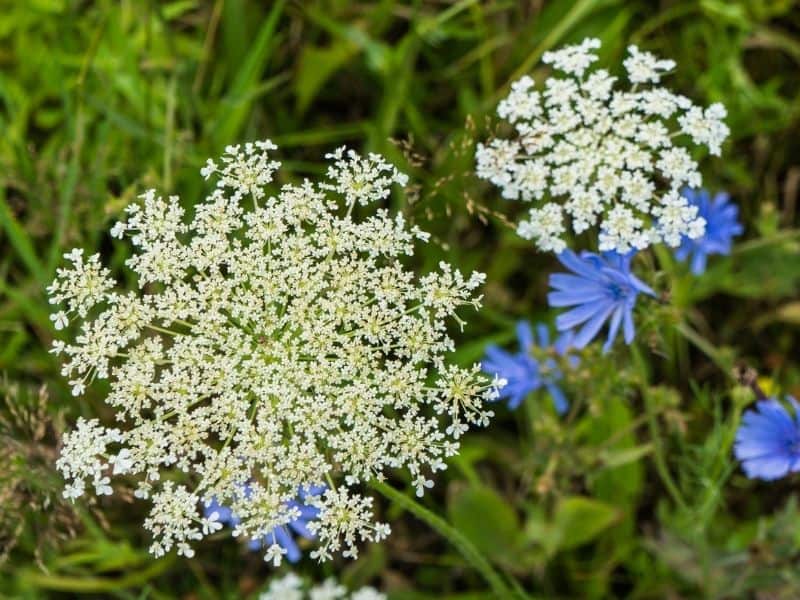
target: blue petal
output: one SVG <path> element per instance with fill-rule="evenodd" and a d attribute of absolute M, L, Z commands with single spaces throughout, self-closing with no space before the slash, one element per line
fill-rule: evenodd
<path fill-rule="evenodd" d="M 656 295 L 655 291 L 650 288 L 650 287 L 633 275 L 629 273 L 628 278 L 629 283 L 638 291 L 649 295 L 655 297 Z"/>
<path fill-rule="evenodd" d="M 589 253 L 584 253 L 580 258 L 570 250 L 565 250 L 557 256 L 558 260 L 566 267 L 572 271 L 590 280 L 601 280 L 602 276 L 591 262 L 585 259 L 589 256 L 596 256 Z"/>
<path fill-rule="evenodd" d="M 578 332 L 575 339 L 575 344 L 576 348 L 583 348 L 595 337 L 615 306 L 613 303 L 610 303 L 595 314 Z"/>
<path fill-rule="evenodd" d="M 512 368 L 516 360 L 515 356 L 496 346 L 492 345 L 485 348 L 486 356 L 481 362 L 483 371 L 490 374 L 501 373 L 508 368 Z"/>
<path fill-rule="evenodd" d="M 563 332 L 556 340 L 553 347 L 558 355 L 564 355 L 569 349 L 573 345 L 574 335 L 574 331 L 570 329 Z"/>
<path fill-rule="evenodd" d="M 597 287 L 594 290 L 585 292 L 572 290 L 568 291 L 564 290 L 551 292 L 547 295 L 548 305 L 553 308 L 570 306 L 599 301 L 608 298 L 608 289 Z"/>
<path fill-rule="evenodd" d="M 676 259 L 681 262 L 686 260 L 692 250 L 692 246 L 691 242 L 688 238 L 684 237 L 682 241 L 680 246 L 675 250 L 674 254 Z"/>
<path fill-rule="evenodd" d="M 784 476 L 788 473 L 791 465 L 789 458 L 785 456 L 765 456 L 765 457 L 746 460 L 742 463 L 743 468 L 746 474 L 750 478 L 757 478 L 765 480 L 774 480 Z"/>
<path fill-rule="evenodd" d="M 257 539 L 250 539 L 247 545 L 249 550 L 254 552 L 260 550 L 263 546 L 263 540 Z"/>
<path fill-rule="evenodd" d="M 544 349 L 550 347 L 550 336 L 549 329 L 544 323 L 540 323 L 536 326 L 536 330 L 538 341 L 539 347 Z"/>
<path fill-rule="evenodd" d="M 588 293 L 598 289 L 605 290 L 605 285 L 603 280 L 588 279 L 565 273 L 554 273 L 549 276 L 548 281 L 550 287 L 563 291 L 572 291 L 584 293 Z"/>
<path fill-rule="evenodd" d="M 691 264 L 691 270 L 694 275 L 700 275 L 704 273 L 706 269 L 707 260 L 707 256 L 705 252 L 701 249 L 697 249 L 693 257 Z"/>
<path fill-rule="evenodd" d="M 783 405 L 773 399 L 757 402 L 757 411 L 749 410 L 744 412 L 741 424 L 736 434 L 734 449 L 735 456 L 741 461 L 746 474 L 750 477 L 772 480 L 783 476 L 795 468 L 800 457 L 798 446 L 800 439 L 800 422 L 796 412 L 794 420 Z"/>
<path fill-rule="evenodd" d="M 620 305 L 616 307 L 611 317 L 607 339 L 607 340 L 603 347 L 603 352 L 608 352 L 611 347 L 620 327 L 623 315 L 625 311 L 624 307 Z"/>
<path fill-rule="evenodd" d="M 276 527 L 271 534 L 274 535 L 276 543 L 287 551 L 286 557 L 289 562 L 294 563 L 298 562 L 302 555 L 298 546 L 290 534 L 282 527 Z"/>
<path fill-rule="evenodd" d="M 302 537 L 311 540 L 316 538 L 315 534 L 308 529 L 307 524 L 308 520 L 304 519 L 297 519 L 289 524 L 289 527 Z"/>
<path fill-rule="evenodd" d="M 588 320 L 597 314 L 613 309 L 614 303 L 610 301 L 606 301 L 599 303 L 586 303 L 558 316 L 556 320 L 557 328 L 561 331 L 572 329 Z M 575 345 L 579 348 L 584 347 L 575 340 Z"/>
<path fill-rule="evenodd" d="M 511 410 L 518 408 L 527 396 L 527 393 L 517 393 L 509 397 L 507 404 L 508 408 Z"/>
<path fill-rule="evenodd" d="M 519 321 L 516 326 L 516 330 L 521 352 L 527 353 L 533 345 L 533 337 L 530 324 L 526 321 Z"/>
<path fill-rule="evenodd" d="M 632 310 L 625 310 L 623 318 L 623 332 L 625 343 L 629 345 L 631 344 L 635 336 L 635 328 L 632 314 Z"/>
<path fill-rule="evenodd" d="M 554 384 L 547 384 L 547 389 L 552 399 L 555 410 L 559 415 L 563 415 L 568 409 L 569 404 L 564 394 L 560 388 Z"/>

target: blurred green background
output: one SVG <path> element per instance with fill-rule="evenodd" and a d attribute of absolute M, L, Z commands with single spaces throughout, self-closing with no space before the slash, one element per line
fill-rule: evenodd
<path fill-rule="evenodd" d="M 141 507 L 125 489 L 100 500 L 73 506 L 62 503 L 54 464 L 60 432 L 80 414 L 114 418 L 103 409 L 101 392 L 73 400 L 48 349 L 53 336 L 44 290 L 65 251 L 76 245 L 103 254 L 120 274 L 127 249 L 106 234 L 122 207 L 149 186 L 180 195 L 188 207 L 207 190 L 197 170 L 230 143 L 271 137 L 288 172 L 298 175 L 320 173 L 323 154 L 342 144 L 385 154 L 412 176 L 413 190 L 393 203 L 435 236 L 418 257 L 421 270 L 446 257 L 462 269 L 486 271 L 485 310 L 472 316 L 455 359 L 477 361 L 488 342 L 512 343 L 517 318 L 546 319 L 547 274 L 557 267 L 552 257 L 538 254 L 503 222 L 518 209 L 472 175 L 474 143 L 487 137 L 494 108 L 513 80 L 525 73 L 545 75 L 538 60 L 550 48 L 591 36 L 603 40 L 602 58 L 614 66 L 631 42 L 678 61 L 668 85 L 700 103 L 724 102 L 732 135 L 721 157 L 702 164 L 707 188 L 728 190 L 739 205 L 746 232 L 731 258 L 714 260 L 707 275 L 695 280 L 661 251 L 656 284 L 667 300 L 642 312 L 638 344 L 615 358 L 589 350 L 568 390 L 574 408 L 566 420 L 557 419 L 544 398 L 534 398 L 515 414 L 498 405 L 496 422 L 486 431 L 467 436 L 466 446 L 424 502 L 460 529 L 501 569 L 513 575 L 538 598 L 800 598 L 800 516 L 791 479 L 769 485 L 747 482 L 730 459 L 730 447 L 739 412 L 752 397 L 728 376 L 736 364 L 756 368 L 768 393 L 800 393 L 800 248 L 797 235 L 800 171 L 800 3 L 790 0 L 277 1 L 211 0 L 150 1 L 4 0 L 0 2 L 0 472 L 0 597 L 242 598 L 255 596 L 274 571 L 226 534 L 201 546 L 194 560 L 149 557 Z M 300 563 L 296 571 L 318 580 L 334 574 L 352 587 L 371 582 L 396 598 L 484 598 L 483 583 L 444 542 L 420 522 L 383 502 L 394 533 L 386 543 L 365 549 L 358 562 Z"/>

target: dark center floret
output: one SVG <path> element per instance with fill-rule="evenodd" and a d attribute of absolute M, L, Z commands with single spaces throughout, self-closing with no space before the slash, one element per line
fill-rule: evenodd
<path fill-rule="evenodd" d="M 611 295 L 614 300 L 621 300 L 627 297 L 628 293 L 628 289 L 616 283 L 610 283 L 608 288 Z"/>

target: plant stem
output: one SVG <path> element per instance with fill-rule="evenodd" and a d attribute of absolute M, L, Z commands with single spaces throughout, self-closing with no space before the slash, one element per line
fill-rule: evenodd
<path fill-rule="evenodd" d="M 733 249 L 731 253 L 735 255 L 755 250 L 774 244 L 786 241 L 790 241 L 796 238 L 800 238 L 800 229 L 786 229 L 778 232 L 769 237 L 763 238 L 759 238 L 738 244 Z"/>
<path fill-rule="evenodd" d="M 670 473 L 664 457 L 657 417 L 651 398 L 652 394 L 647 390 L 643 390 L 650 433 L 654 450 L 654 462 L 658 473 L 664 485 L 675 503 L 682 509 L 686 509 L 687 506 L 677 486 Z"/>
<path fill-rule="evenodd" d="M 680 508 L 685 510 L 687 506 L 678 487 L 669 471 L 663 450 L 657 412 L 653 404 L 652 392 L 647 387 L 648 371 L 644 359 L 636 346 L 631 346 L 632 356 L 641 380 L 641 391 L 645 405 L 647 419 L 653 446 L 653 456 L 656 469 L 662 482 L 672 499 Z"/>
<path fill-rule="evenodd" d="M 676 325 L 676 330 L 686 339 L 693 344 L 714 362 L 727 377 L 731 378 L 733 364 L 728 360 L 707 340 L 686 323 L 680 323 Z"/>
<path fill-rule="evenodd" d="M 178 334 L 177 332 L 155 325 L 149 324 L 145 324 L 144 327 L 162 333 L 172 336 L 177 336 Z"/>
<path fill-rule="evenodd" d="M 493 591 L 493 597 L 503 600 L 513 598 L 528 598 L 516 584 L 513 591 L 504 579 L 479 552 L 467 538 L 443 519 L 420 504 L 413 499 L 382 481 L 374 479 L 370 482 L 370 486 L 388 499 L 396 503 L 430 526 L 449 542 L 453 547 L 457 549 L 471 566 L 480 573 Z"/>

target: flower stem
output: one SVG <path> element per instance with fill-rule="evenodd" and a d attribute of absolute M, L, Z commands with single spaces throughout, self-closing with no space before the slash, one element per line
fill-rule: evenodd
<path fill-rule="evenodd" d="M 736 255 L 765 247 L 774 244 L 786 241 L 790 241 L 796 238 L 800 238 L 800 229 L 787 229 L 777 232 L 771 236 L 763 238 L 759 238 L 738 244 L 732 250 L 732 254 Z"/>
<path fill-rule="evenodd" d="M 641 379 L 640 388 L 644 401 L 648 424 L 654 452 L 653 457 L 656 470 L 665 488 L 677 506 L 685 510 L 687 505 L 678 487 L 669 470 L 664 454 L 660 429 L 658 422 L 657 408 L 654 404 L 653 395 L 647 384 L 648 378 L 648 370 L 643 357 L 636 346 L 631 346 L 631 354 Z"/>
<path fill-rule="evenodd" d="M 402 493 L 384 482 L 374 479 L 370 482 L 370 486 L 391 501 L 395 502 L 431 527 L 457 549 L 471 566 L 480 573 L 493 591 L 493 597 L 504 600 L 508 598 L 528 598 L 518 585 L 514 585 L 513 591 L 504 579 L 480 553 L 467 538 L 443 519 L 420 504 L 410 497 Z"/>
<path fill-rule="evenodd" d="M 177 332 L 155 325 L 151 324 L 145 324 L 144 327 L 162 333 L 172 336 L 176 336 L 180 334 Z"/>
<path fill-rule="evenodd" d="M 676 330 L 686 339 L 693 344 L 719 367 L 725 376 L 731 378 L 733 363 L 721 353 L 707 340 L 686 323 L 683 322 L 676 325 Z"/>
<path fill-rule="evenodd" d="M 686 509 L 687 506 L 678 487 L 669 471 L 664 455 L 656 410 L 653 404 L 652 395 L 649 391 L 644 390 L 644 397 L 648 421 L 654 452 L 654 462 L 658 473 L 665 487 L 675 503 L 682 509 Z"/>

